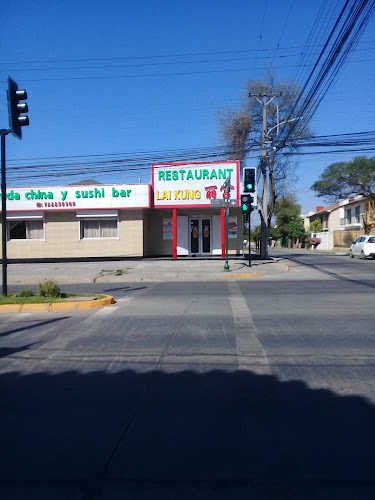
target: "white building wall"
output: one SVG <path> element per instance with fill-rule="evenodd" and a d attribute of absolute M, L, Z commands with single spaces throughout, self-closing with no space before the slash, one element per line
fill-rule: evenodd
<path fill-rule="evenodd" d="M 321 243 L 317 246 L 317 250 L 332 250 L 333 248 L 333 235 L 331 232 L 323 231 L 325 232 L 321 232 L 311 233 L 311 237 L 315 237 L 320 239 Z"/>
<path fill-rule="evenodd" d="M 213 231 L 212 250 L 212 254 L 215 255 L 221 255 L 222 251 L 221 244 L 221 215 L 214 215 L 212 218 Z"/>
<path fill-rule="evenodd" d="M 186 216 L 178 216 L 177 219 L 177 255 L 182 256 L 189 255 L 189 234 L 190 236 L 189 227 L 189 218 Z"/>

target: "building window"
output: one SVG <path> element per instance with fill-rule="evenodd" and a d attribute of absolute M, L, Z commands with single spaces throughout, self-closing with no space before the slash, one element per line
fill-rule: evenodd
<path fill-rule="evenodd" d="M 118 223 L 117 219 L 84 219 L 80 221 L 80 239 L 87 239 L 110 238 L 118 238 Z"/>
<path fill-rule="evenodd" d="M 360 223 L 360 215 L 361 205 L 359 205 L 355 207 L 355 221 L 356 223 Z"/>
<path fill-rule="evenodd" d="M 44 240 L 44 220 L 13 220 L 8 222 L 8 240 Z"/>

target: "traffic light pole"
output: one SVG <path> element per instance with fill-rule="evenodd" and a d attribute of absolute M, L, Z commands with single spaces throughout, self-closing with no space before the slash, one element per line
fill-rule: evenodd
<path fill-rule="evenodd" d="M 5 136 L 10 133 L 10 130 L 4 129 L 0 129 L 1 139 L 1 190 L 2 212 L 2 295 L 7 297 L 7 229 L 6 206 L 6 164 L 5 157 L 6 159 L 5 148 Z"/>

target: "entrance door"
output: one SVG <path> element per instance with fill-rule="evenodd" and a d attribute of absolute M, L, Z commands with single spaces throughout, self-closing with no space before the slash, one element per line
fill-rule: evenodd
<path fill-rule="evenodd" d="M 207 254 L 211 254 L 211 218 L 190 218 L 190 254 L 194 255 Z"/>

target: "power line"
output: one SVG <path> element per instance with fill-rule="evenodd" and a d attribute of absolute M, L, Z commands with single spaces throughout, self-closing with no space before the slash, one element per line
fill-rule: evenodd
<path fill-rule="evenodd" d="M 279 46 L 281 39 L 283 35 L 288 21 L 293 7 L 294 3 L 295 0 L 292 0 L 291 3 L 287 16 L 280 34 L 276 49 L 275 50 L 271 63 L 271 67 L 273 66 L 273 62 L 276 56 L 277 51 L 280 50 Z"/>
<path fill-rule="evenodd" d="M 105 75 L 95 76 L 73 77 L 40 78 L 34 79 L 23 79 L 23 82 L 39 82 L 54 81 L 85 80 L 108 79 L 137 78 L 171 76 L 185 76 L 203 74 L 228 73 L 235 72 L 257 70 L 266 70 L 268 67 L 261 67 L 257 68 L 239 68 L 233 69 L 211 70 L 203 70 L 187 72 L 159 73 L 150 74 L 116 75 L 107 76 Z M 373 57 L 368 59 L 362 59 L 349 61 L 350 63 L 367 62 L 375 60 Z M 275 66 L 274 69 L 283 69 L 294 68 L 296 65 L 286 65 L 282 66 Z"/>
<path fill-rule="evenodd" d="M 276 49 L 271 47 L 270 48 L 256 49 L 233 50 L 227 51 L 200 52 L 194 53 L 186 53 L 163 55 L 130 56 L 126 57 L 87 58 L 71 59 L 40 60 L 28 61 L 1 61 L 0 66 L 5 65 L 34 64 L 48 64 L 72 62 L 101 62 L 105 61 L 128 60 L 160 59 L 174 57 L 189 57 L 213 55 L 236 54 L 258 52 L 270 52 Z M 302 49 L 308 47 L 319 47 L 324 45 L 316 45 L 309 46 L 305 45 L 300 45 L 285 47 L 277 47 L 278 50 L 287 50 Z M 371 43 L 375 43 L 374 39 L 369 41 L 361 41 L 362 44 Z"/>
<path fill-rule="evenodd" d="M 257 60 L 259 58 L 257 57 L 247 57 L 223 59 L 210 59 L 195 61 L 184 61 L 174 62 L 152 63 L 128 64 L 115 65 L 93 66 L 83 66 L 61 67 L 30 68 L 15 69 L 7 70 L 14 72 L 45 71 L 72 71 L 76 70 L 99 69 L 135 68 L 166 65 L 180 65 L 203 64 L 223 62 L 233 62 L 253 60 Z M 272 63 L 275 57 L 281 59 L 285 59 L 299 56 L 299 54 L 280 54 L 276 56 L 261 56 L 261 59 L 272 59 Z M 366 48 L 360 48 L 355 51 L 364 51 L 375 50 L 375 47 L 368 47 Z M 317 52 L 311 55 L 316 55 L 319 53 Z M 7 71 L 6 69 L 1 71 Z"/>
<path fill-rule="evenodd" d="M 286 142 L 296 129 L 303 131 L 315 113 L 322 100 L 342 69 L 344 64 L 349 62 L 348 57 L 352 52 L 370 19 L 375 7 L 374 0 L 346 0 L 315 63 L 291 111 L 291 116 L 304 116 L 303 120 L 291 124 L 284 140 Z M 330 49 L 326 55 L 326 51 L 330 45 Z"/>
<path fill-rule="evenodd" d="M 148 151 L 129 153 L 112 153 L 100 155 L 87 155 L 44 158 L 55 161 L 42 164 L 10 165 L 8 169 L 8 177 L 13 183 L 20 179 L 23 183 L 26 179 L 50 179 L 66 177 L 74 177 L 86 175 L 89 167 L 90 175 L 104 175 L 108 173 L 125 174 L 129 176 L 134 176 L 147 170 L 149 173 L 151 163 L 165 163 L 189 161 L 203 161 L 226 160 L 236 155 L 236 150 L 228 150 L 224 145 L 214 147 L 200 147 L 187 149 Z M 375 151 L 375 131 L 362 132 L 306 137 L 297 141 L 289 150 L 280 152 L 282 157 L 330 154 L 355 153 L 367 153 Z M 256 160 L 260 158 L 259 153 L 261 149 L 259 144 L 252 142 L 247 144 L 245 151 L 245 158 Z M 316 149 L 323 146 L 325 150 Z M 22 160 L 11 160 L 16 163 Z M 291 147 L 285 143 L 285 148 Z"/>

